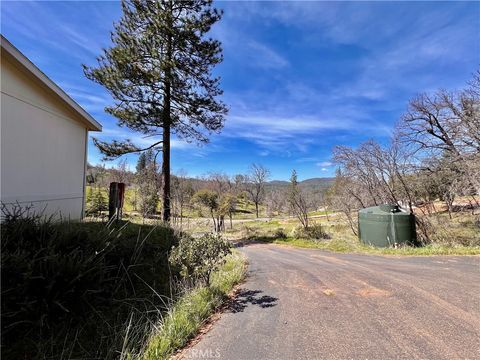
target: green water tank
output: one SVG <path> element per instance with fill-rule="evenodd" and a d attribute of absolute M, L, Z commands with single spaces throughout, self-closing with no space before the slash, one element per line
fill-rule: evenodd
<path fill-rule="evenodd" d="M 393 247 L 404 244 L 415 245 L 416 241 L 415 218 L 413 214 L 402 209 L 395 205 L 382 205 L 361 209 L 358 213 L 359 235 L 360 241 L 366 244 L 381 247 Z"/>

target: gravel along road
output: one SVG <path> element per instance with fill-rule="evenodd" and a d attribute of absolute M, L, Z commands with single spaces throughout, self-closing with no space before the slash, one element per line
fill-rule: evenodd
<path fill-rule="evenodd" d="M 194 345 L 181 353 L 180 358 L 193 359 L 395 359 L 480 359 L 480 257 L 441 256 L 421 257 L 401 257 L 352 254 L 339 254 L 316 250 L 257 244 L 242 248 L 250 263 L 248 276 L 236 298 L 207 333 Z"/>

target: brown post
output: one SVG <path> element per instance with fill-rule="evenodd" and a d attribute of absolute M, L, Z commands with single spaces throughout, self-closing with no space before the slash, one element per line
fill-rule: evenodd
<path fill-rule="evenodd" d="M 111 221 L 113 217 L 117 221 L 121 219 L 122 215 L 122 211 L 124 202 L 125 188 L 125 183 L 110 182 L 109 197 L 109 221 Z"/>
<path fill-rule="evenodd" d="M 111 184 L 110 182 L 109 195 L 109 221 L 111 221 L 114 216 L 116 216 L 117 205 L 118 199 L 118 183 L 116 182 L 112 182 Z"/>
<path fill-rule="evenodd" d="M 125 183 L 118 183 L 118 201 L 117 216 L 117 220 L 121 220 L 123 215 L 123 210 L 125 194 L 125 187 L 126 189 Z"/>

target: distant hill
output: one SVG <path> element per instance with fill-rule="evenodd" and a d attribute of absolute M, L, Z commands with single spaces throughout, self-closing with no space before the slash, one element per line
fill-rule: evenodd
<path fill-rule="evenodd" d="M 323 178 L 311 178 L 299 182 L 300 187 L 308 187 L 327 188 L 334 184 L 335 178 L 331 177 L 327 177 Z M 267 182 L 267 186 L 278 187 L 288 186 L 290 183 L 289 181 L 281 180 L 274 180 Z M 189 178 L 189 180 L 195 183 L 202 183 L 206 180 L 196 178 Z"/>
<path fill-rule="evenodd" d="M 124 179 L 118 180 L 116 174 L 117 170 L 114 168 L 106 168 L 96 165 L 87 164 L 87 170 L 89 173 L 93 172 L 105 174 L 101 178 L 105 178 L 102 183 L 102 186 L 107 186 L 110 181 L 124 181 L 129 185 L 135 183 L 135 173 L 131 171 L 126 171 L 126 174 L 123 175 Z M 325 177 L 323 178 L 311 178 L 299 182 L 300 187 L 315 191 L 324 191 L 333 185 L 335 178 L 331 177 Z M 283 180 L 274 180 L 267 182 L 266 187 L 272 189 L 279 189 L 286 188 L 290 182 Z M 196 190 L 206 186 L 206 180 L 201 178 L 189 178 L 188 179 Z M 172 183 L 176 177 L 176 176 L 172 174 Z"/>
<path fill-rule="evenodd" d="M 300 185 L 309 186 L 317 186 L 328 187 L 334 184 L 335 178 L 331 177 L 327 177 L 325 178 L 312 178 L 304 180 L 300 182 Z"/>
<path fill-rule="evenodd" d="M 267 182 L 268 185 L 276 186 L 280 186 L 287 185 L 290 183 L 288 181 L 274 180 Z"/>
<path fill-rule="evenodd" d="M 328 186 L 332 185 L 335 179 L 336 178 L 330 177 L 326 177 L 324 178 L 312 178 L 304 180 L 299 182 L 300 185 L 309 186 Z M 290 181 L 274 180 L 273 180 L 268 182 L 269 185 L 288 185 Z"/>
<path fill-rule="evenodd" d="M 324 191 L 334 184 L 335 178 L 331 177 L 324 178 L 312 178 L 304 180 L 299 182 L 299 187 L 306 188 L 314 190 L 319 190 Z M 274 188 L 281 188 L 285 187 L 289 185 L 288 181 L 273 180 L 267 183 L 267 187 Z"/>

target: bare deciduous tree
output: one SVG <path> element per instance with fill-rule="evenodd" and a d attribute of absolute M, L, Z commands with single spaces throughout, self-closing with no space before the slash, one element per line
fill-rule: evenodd
<path fill-rule="evenodd" d="M 220 213 L 224 216 L 228 215 L 230 220 L 230 227 L 232 230 L 233 226 L 233 215 L 236 211 L 237 205 L 238 200 L 237 200 L 236 196 L 233 195 L 229 193 L 222 195 L 220 202 L 220 210 L 219 208 Z"/>
<path fill-rule="evenodd" d="M 119 161 L 117 165 L 110 170 L 111 176 L 111 180 L 115 182 L 125 183 L 126 185 L 130 185 L 132 182 L 134 175 L 129 169 L 128 163 L 126 158 L 124 158 Z"/>
<path fill-rule="evenodd" d="M 187 176 L 186 172 L 180 169 L 172 179 L 172 194 L 173 216 L 173 221 L 179 223 L 181 227 L 183 224 L 184 211 L 186 207 L 189 203 L 194 193 L 193 187 L 190 180 Z"/>
<path fill-rule="evenodd" d="M 270 171 L 261 165 L 256 164 L 252 164 L 250 168 L 249 174 L 245 177 L 247 181 L 246 186 L 246 190 L 249 196 L 251 201 L 254 203 L 256 212 L 256 217 L 259 218 L 259 206 L 263 201 L 265 197 L 265 185 L 270 175 Z"/>
<path fill-rule="evenodd" d="M 209 210 L 213 223 L 214 231 L 219 232 L 222 227 L 222 220 L 219 215 L 218 211 L 220 206 L 218 193 L 214 191 L 206 189 L 203 189 L 196 192 L 193 197 L 192 201 L 197 204 L 205 207 Z"/>
<path fill-rule="evenodd" d="M 402 118 L 398 126 L 400 138 L 406 146 L 412 146 L 418 154 L 418 158 L 435 157 L 440 157 L 443 153 L 448 152 L 453 162 L 462 164 L 464 174 L 471 186 L 475 187 L 477 193 L 480 192 L 480 164 L 480 121 L 480 76 L 478 70 L 464 91 L 451 92 L 440 90 L 433 94 L 421 94 L 410 101 L 408 111 Z"/>
<path fill-rule="evenodd" d="M 266 192 L 265 202 L 268 216 L 271 217 L 275 216 L 276 214 L 280 214 L 285 207 L 285 199 L 286 195 L 284 191 L 280 189 L 273 189 Z"/>
<path fill-rule="evenodd" d="M 307 229 L 309 225 L 308 210 L 309 208 L 307 198 L 298 185 L 297 174 L 295 170 L 293 170 L 290 180 L 290 185 L 288 193 L 288 202 L 290 210 L 297 218 L 300 222 L 303 228 Z"/>
<path fill-rule="evenodd" d="M 337 173 L 334 184 L 327 194 L 326 202 L 333 208 L 342 212 L 345 216 L 354 235 L 358 235 L 357 224 L 356 219 L 354 219 L 353 214 L 361 205 L 358 195 L 354 195 L 356 185 L 352 179 L 342 175 L 340 171 L 337 171 Z"/>

